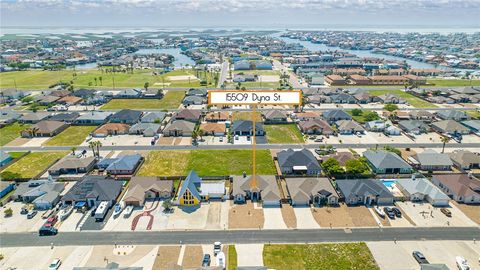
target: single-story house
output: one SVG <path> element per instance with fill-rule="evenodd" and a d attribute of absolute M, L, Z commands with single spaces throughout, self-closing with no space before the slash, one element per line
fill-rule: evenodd
<path fill-rule="evenodd" d="M 173 187 L 173 180 L 163 180 L 158 177 L 152 176 L 135 176 L 130 179 L 128 190 L 122 200 L 127 204 L 125 205 L 144 206 L 145 201 L 152 200 L 167 199 L 172 197 Z"/>
<path fill-rule="evenodd" d="M 33 113 L 28 113 L 24 114 L 19 118 L 19 122 L 24 123 L 30 124 L 34 124 L 39 122 L 48 118 L 53 114 L 49 112 L 31 112 Z"/>
<path fill-rule="evenodd" d="M 381 120 L 372 120 L 374 121 L 370 121 L 366 123 L 365 124 L 366 131 L 367 130 L 374 132 L 383 132 L 385 129 L 386 125 L 385 121 Z"/>
<path fill-rule="evenodd" d="M 284 150 L 277 153 L 277 160 L 282 174 L 289 174 L 312 175 L 317 175 L 321 172 L 321 168 L 318 161 L 310 150 L 306 149 L 297 150 L 291 149 Z"/>
<path fill-rule="evenodd" d="M 0 181 L 0 198 L 2 198 L 15 189 L 16 185 L 15 182 Z"/>
<path fill-rule="evenodd" d="M 461 170 L 479 169 L 480 167 L 480 154 L 474 153 L 467 150 L 455 150 L 455 151 L 449 154 L 450 158 L 452 161 L 455 167 L 459 168 Z"/>
<path fill-rule="evenodd" d="M 359 103 L 365 104 L 370 103 L 379 102 L 380 100 L 381 99 L 376 96 L 372 95 L 367 92 L 362 92 L 354 95 L 354 97 L 358 102 Z"/>
<path fill-rule="evenodd" d="M 339 93 L 341 94 L 335 95 L 330 96 L 332 102 L 335 103 L 350 104 L 354 104 L 358 101 L 354 97 L 348 94 L 343 93 Z"/>
<path fill-rule="evenodd" d="M 215 112 L 209 112 L 205 114 L 204 120 L 208 122 L 224 122 L 230 119 L 230 113 L 228 112 L 222 111 L 219 111 Z"/>
<path fill-rule="evenodd" d="M 13 160 L 12 156 L 8 153 L 2 150 L 0 150 L 0 167 L 2 167 L 9 163 L 9 162 Z"/>
<path fill-rule="evenodd" d="M 425 110 L 413 110 L 415 111 L 411 111 L 407 114 L 409 115 L 409 119 L 414 120 L 418 120 L 430 122 L 435 119 L 435 115 Z"/>
<path fill-rule="evenodd" d="M 77 112 L 70 112 L 66 113 L 60 113 L 52 115 L 48 120 L 51 121 L 58 121 L 63 122 L 72 123 L 81 115 Z"/>
<path fill-rule="evenodd" d="M 114 123 L 133 124 L 139 122 L 143 113 L 142 111 L 139 111 L 127 109 L 123 109 L 123 110 L 117 112 L 110 117 L 110 122 Z"/>
<path fill-rule="evenodd" d="M 60 200 L 65 204 L 75 206 L 77 209 L 85 206 L 89 208 L 97 206 L 103 201 L 107 201 L 110 208 L 116 201 L 122 190 L 123 182 L 112 179 L 105 176 L 93 175 L 87 175 L 81 180 L 76 182 L 75 184 Z"/>
<path fill-rule="evenodd" d="M 446 134 L 468 134 L 472 131 L 468 128 L 458 122 L 454 120 L 443 120 L 436 122 L 432 123 L 432 129 L 436 130 L 438 132 Z"/>
<path fill-rule="evenodd" d="M 329 123 L 331 124 L 340 120 L 352 120 L 352 117 L 346 112 L 342 110 L 338 109 L 333 109 L 335 110 L 330 110 L 324 111 L 322 115 L 325 120 Z"/>
<path fill-rule="evenodd" d="M 232 131 L 233 135 L 246 136 L 253 136 L 253 122 L 249 120 L 237 120 L 233 122 Z M 256 136 L 264 136 L 265 132 L 263 127 L 263 123 L 257 122 L 255 122 L 255 129 Z"/>
<path fill-rule="evenodd" d="M 105 158 L 98 162 L 97 166 L 100 170 L 104 170 L 108 173 L 112 175 L 132 175 L 140 164 L 144 158 L 139 154 L 133 154 L 131 155 L 127 155 L 121 156 L 114 158 Z"/>
<path fill-rule="evenodd" d="M 363 155 L 367 160 L 367 162 L 374 172 L 378 174 L 406 174 L 412 172 L 412 167 L 399 156 L 396 154 L 388 151 L 380 150 L 374 151 L 376 150 L 368 150 L 363 153 Z"/>
<path fill-rule="evenodd" d="M 337 152 L 333 154 L 321 157 L 320 161 L 323 163 L 325 161 L 331 158 L 332 158 L 338 161 L 340 166 L 346 166 L 346 163 L 348 160 L 355 159 L 354 155 L 349 151 L 347 152 Z"/>
<path fill-rule="evenodd" d="M 94 130 L 92 134 L 93 137 L 104 137 L 118 135 L 123 135 L 128 134 L 128 133 L 130 129 L 130 125 L 121 123 L 107 123 L 103 125 Z"/>
<path fill-rule="evenodd" d="M 96 161 L 95 157 L 78 158 L 74 156 L 68 155 L 60 160 L 48 169 L 50 175 L 73 174 L 81 174 L 90 172 L 94 168 Z"/>
<path fill-rule="evenodd" d="M 429 126 L 422 121 L 418 120 L 403 120 L 405 121 L 400 121 L 399 120 L 398 125 L 404 132 L 413 134 L 418 135 L 423 133 L 427 133 L 430 129 Z"/>
<path fill-rule="evenodd" d="M 359 124 L 353 120 L 340 120 L 336 122 L 337 128 L 340 134 L 347 135 L 355 134 L 359 133 L 363 134 L 365 133 L 365 129 Z"/>
<path fill-rule="evenodd" d="M 106 123 L 109 119 L 113 113 L 111 112 L 93 111 L 89 111 L 91 112 L 84 113 L 79 116 L 75 121 L 75 124 L 80 125 L 100 125 Z"/>
<path fill-rule="evenodd" d="M 470 117 L 466 112 L 457 110 L 442 110 L 435 113 L 435 115 L 441 119 L 446 120 L 464 121 L 470 119 Z"/>
<path fill-rule="evenodd" d="M 285 111 L 277 110 L 269 110 L 263 113 L 266 125 L 268 123 L 285 123 L 289 122 L 286 120 L 288 119 L 287 115 Z"/>
<path fill-rule="evenodd" d="M 394 94 L 391 93 L 387 93 L 379 96 L 378 97 L 382 103 L 389 104 L 402 104 L 406 103 L 406 101 L 398 96 Z"/>
<path fill-rule="evenodd" d="M 436 175 L 432 175 L 432 182 L 442 190 L 446 194 L 456 201 L 462 203 L 469 204 L 480 203 L 480 180 L 472 175 L 470 174 L 440 174 Z"/>
<path fill-rule="evenodd" d="M 427 150 L 423 152 L 415 154 L 416 155 L 411 156 L 412 163 L 418 168 L 425 171 L 448 171 L 452 169 L 453 163 L 450 158 L 448 154 L 438 153 L 433 150 Z"/>
<path fill-rule="evenodd" d="M 207 89 L 199 88 L 192 88 L 187 91 L 186 96 L 195 96 L 206 97 L 208 93 Z"/>
<path fill-rule="evenodd" d="M 329 179 L 323 177 L 321 178 L 285 178 L 287 188 L 292 206 L 307 206 L 313 204 L 317 206 L 328 205 L 337 205 L 339 197 L 336 190 L 332 185 Z"/>
<path fill-rule="evenodd" d="M 304 112 L 301 112 L 292 114 L 292 117 L 299 120 L 300 121 L 304 121 L 312 119 L 321 119 L 320 114 L 316 112 L 312 111 L 308 111 Z"/>
<path fill-rule="evenodd" d="M 44 180 L 32 180 L 25 183 L 22 183 L 18 185 L 14 193 L 14 197 L 16 200 L 20 200 L 26 203 L 33 203 L 36 210 L 37 209 L 43 210 L 52 208 L 60 201 L 60 193 L 66 188 L 64 183 L 53 182 Z"/>
<path fill-rule="evenodd" d="M 151 123 L 145 123 L 139 122 L 130 127 L 129 132 L 127 133 L 131 134 L 142 135 L 146 137 L 152 137 L 160 133 L 161 128 L 161 124 Z"/>
<path fill-rule="evenodd" d="M 200 110 L 182 109 L 181 111 L 177 112 L 173 118 L 175 121 L 182 120 L 188 121 L 193 123 L 197 123 L 199 120 L 201 116 L 201 112 Z"/>
<path fill-rule="evenodd" d="M 470 129 L 472 133 L 473 132 L 476 133 L 480 132 L 480 120 L 469 120 L 461 122 L 462 124 L 463 125 Z"/>
<path fill-rule="evenodd" d="M 264 206 L 279 206 L 281 197 L 275 177 L 276 176 L 270 175 L 256 175 L 254 181 L 253 176 L 241 175 L 243 176 L 233 176 L 233 185 L 232 194 L 234 198 L 234 202 L 240 204 L 245 203 L 247 200 L 256 201 L 262 200 Z"/>
<path fill-rule="evenodd" d="M 9 124 L 14 122 L 20 119 L 21 115 L 21 114 L 14 111 L 0 111 L 0 127 L 2 127 Z"/>
<path fill-rule="evenodd" d="M 381 180 L 373 179 L 351 179 L 347 180 L 337 180 L 336 185 L 337 189 L 343 197 L 346 203 L 350 205 L 356 205 L 360 204 L 369 205 L 375 204 L 380 205 L 389 205 L 393 204 L 394 197 L 382 182 Z"/>
<path fill-rule="evenodd" d="M 391 126 L 387 126 L 384 131 L 384 134 L 388 135 L 395 136 L 401 135 L 401 131 L 402 132 L 400 128 L 396 127 L 397 126 L 389 125 Z"/>
<path fill-rule="evenodd" d="M 186 96 L 182 102 L 182 104 L 186 106 L 193 105 L 201 105 L 205 103 L 206 101 L 207 100 L 203 97 L 199 96 Z"/>
<path fill-rule="evenodd" d="M 70 105 L 75 105 L 81 102 L 83 99 L 79 97 L 71 96 L 65 96 L 61 98 L 57 101 L 59 104 Z"/>
<path fill-rule="evenodd" d="M 307 119 L 309 120 L 299 122 L 298 125 L 301 131 L 305 134 L 315 134 L 330 135 L 334 134 L 334 130 L 333 129 L 325 120 L 319 119 Z"/>
<path fill-rule="evenodd" d="M 70 126 L 66 123 L 65 122 L 55 121 L 43 120 L 32 126 L 26 129 L 21 132 L 21 136 L 24 137 L 28 138 L 35 137 L 52 137 L 58 134 Z"/>
<path fill-rule="evenodd" d="M 450 198 L 446 195 L 437 187 L 428 180 L 424 178 L 420 178 L 418 179 L 401 179 L 396 181 L 396 187 L 405 195 L 408 200 L 416 202 L 417 201 L 426 201 L 436 207 L 448 206 L 449 204 Z"/>
<path fill-rule="evenodd" d="M 226 133 L 226 127 L 225 123 L 206 122 L 201 124 L 200 123 L 199 130 L 202 130 L 203 134 L 209 136 L 207 135 L 218 136 L 224 136 Z"/>
<path fill-rule="evenodd" d="M 189 121 L 181 120 L 177 120 L 172 122 L 171 122 L 167 125 L 163 131 L 163 135 L 166 137 L 191 137 L 195 128 L 195 123 Z"/>
<path fill-rule="evenodd" d="M 164 112 L 148 112 L 142 116 L 141 121 L 143 123 L 156 123 L 161 124 L 165 118 L 166 117 L 166 113 Z"/>

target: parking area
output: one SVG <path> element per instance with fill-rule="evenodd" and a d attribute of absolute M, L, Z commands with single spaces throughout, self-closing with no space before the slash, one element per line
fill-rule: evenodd
<path fill-rule="evenodd" d="M 42 216 L 46 211 L 37 211 L 37 214 L 30 219 L 27 218 L 27 215 L 20 214 L 21 208 L 26 205 L 22 202 L 16 202 L 12 201 L 4 205 L 1 209 L 2 213 L 0 216 L 0 232 L 4 233 L 27 232 L 33 232 L 38 231 L 41 227 L 46 221 L 46 219 L 43 219 Z M 6 217 L 2 212 L 11 207 L 13 213 L 11 217 Z"/>
<path fill-rule="evenodd" d="M 202 140 L 199 141 L 199 144 L 204 145 L 224 145 L 228 144 L 228 141 L 226 137 L 225 136 L 219 137 L 221 136 L 203 136 Z"/>
<path fill-rule="evenodd" d="M 103 146 L 116 146 L 137 145 L 151 145 L 151 143 L 152 137 L 145 137 L 141 135 L 116 135 L 114 136 L 109 136 L 102 138 L 94 138 L 90 140 L 99 141 L 101 142 Z M 88 146 L 89 142 L 85 141 L 80 145 L 83 146 Z"/>
<path fill-rule="evenodd" d="M 420 251 L 431 264 L 446 264 L 449 269 L 457 269 L 455 261 L 455 256 L 462 256 L 469 262 L 472 269 L 476 269 L 480 267 L 478 261 L 480 254 L 480 243 L 476 243 L 463 241 L 407 241 L 403 242 L 368 242 L 367 245 L 381 270 L 405 270 L 409 269 L 416 270 L 421 268 L 412 255 L 412 251 Z"/>
<path fill-rule="evenodd" d="M 429 227 L 433 227 L 456 226 L 460 227 L 467 226 L 478 226 L 470 219 L 454 205 L 451 204 L 447 209 L 451 211 L 453 217 L 448 217 L 441 212 L 441 208 L 435 207 L 428 203 L 399 202 L 397 202 L 397 205 L 403 213 L 406 213 L 415 224 L 416 226 Z"/>
<path fill-rule="evenodd" d="M 209 204 L 203 204 L 198 207 L 176 207 L 173 213 L 169 217 L 167 227 L 167 229 L 177 230 L 200 229 L 205 229 L 207 222 L 208 213 L 210 206 Z"/>

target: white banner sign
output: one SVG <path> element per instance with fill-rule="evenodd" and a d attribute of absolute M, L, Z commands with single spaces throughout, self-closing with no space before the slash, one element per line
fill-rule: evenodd
<path fill-rule="evenodd" d="M 213 90 L 208 92 L 208 104 L 211 105 L 300 105 L 302 101 L 302 91 L 298 90 L 280 91 L 248 91 L 250 90 L 240 91 L 241 90 L 231 91 Z"/>

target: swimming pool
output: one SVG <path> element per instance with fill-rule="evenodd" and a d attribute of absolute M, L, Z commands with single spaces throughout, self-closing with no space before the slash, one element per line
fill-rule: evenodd
<path fill-rule="evenodd" d="M 389 188 L 391 188 L 394 183 L 395 185 L 396 181 L 392 180 L 382 180 L 384 185 Z"/>

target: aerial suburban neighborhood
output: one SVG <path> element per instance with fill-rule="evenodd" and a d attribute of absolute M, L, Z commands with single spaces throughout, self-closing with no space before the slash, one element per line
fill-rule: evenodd
<path fill-rule="evenodd" d="M 156 269 L 160 270 L 363 269 L 401 270 L 406 269 L 480 269 L 480 32 L 457 29 L 441 31 L 380 31 L 321 27 L 291 28 L 270 27 L 234 28 L 96 28 L 92 29 L 2 27 L 0 53 L 0 269 Z M 14 0 L 2 12 L 10 16 L 25 5 Z M 279 98 L 298 93 L 298 102 L 269 100 L 270 95 Z M 261 97 L 254 104 L 243 101 L 242 97 Z M 214 102 L 213 95 L 226 96 L 226 102 Z"/>

